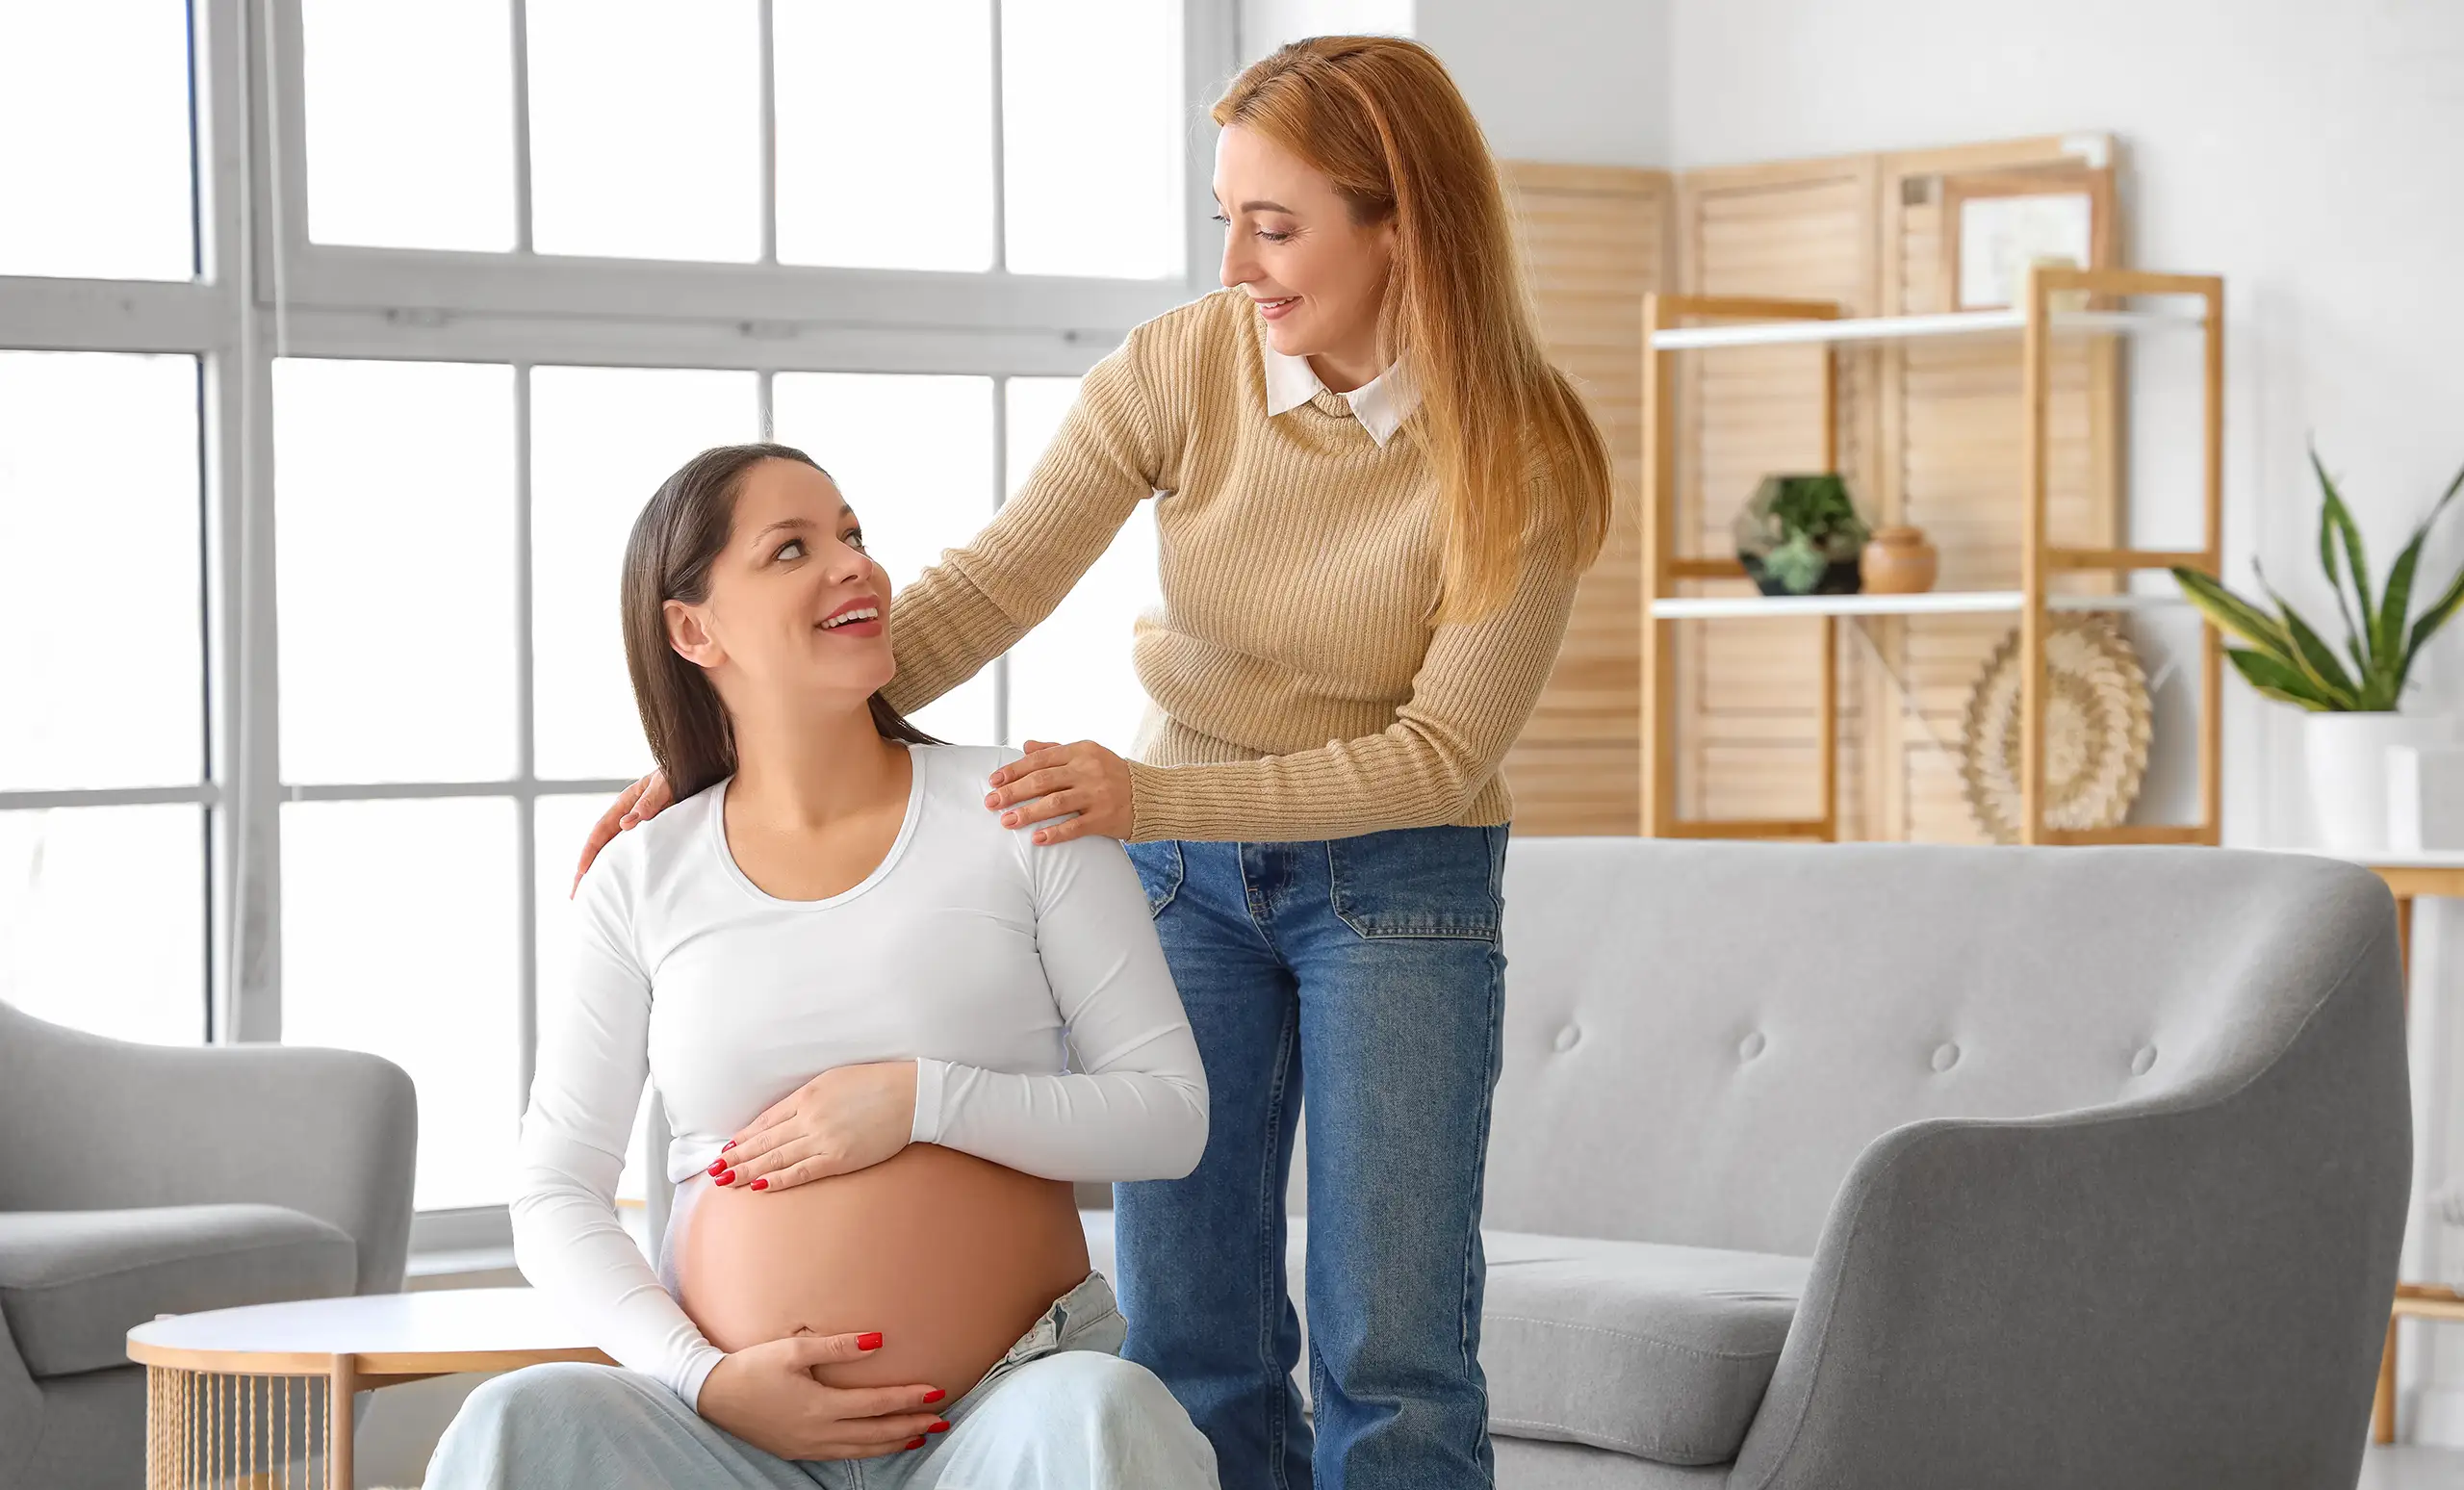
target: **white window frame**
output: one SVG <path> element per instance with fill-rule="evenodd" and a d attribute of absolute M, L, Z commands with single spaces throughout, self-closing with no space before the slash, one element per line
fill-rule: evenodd
<path fill-rule="evenodd" d="M 400 250 L 315 244 L 308 239 L 299 0 L 192 0 L 198 278 L 186 284 L 0 276 L 0 349 L 188 353 L 200 358 L 205 614 L 203 675 L 207 766 L 198 783 L 149 788 L 0 792 L 0 809 L 144 803 L 198 803 L 208 812 L 206 1039 L 216 1042 L 279 1040 L 282 1032 L 280 803 L 486 795 L 519 802 L 520 1092 L 527 1094 L 536 1027 L 533 802 L 543 793 L 617 790 L 622 781 L 539 781 L 533 769 L 527 534 L 529 369 L 541 365 L 731 369 L 757 373 L 761 430 L 769 431 L 771 381 L 779 372 L 976 374 L 995 379 L 995 421 L 1004 418 L 1009 375 L 1079 375 L 1130 327 L 1216 285 L 1217 244 L 1196 227 L 1211 214 L 1212 134 L 1203 108 L 1238 68 L 1237 0 L 1156 0 L 1180 6 L 1184 65 L 1186 272 L 1179 280 L 1131 281 L 984 273 L 912 272 L 777 264 L 769 0 L 761 0 L 763 262 L 722 264 L 566 257 L 530 253 L 524 0 L 513 0 L 517 245 L 511 253 Z M 511 365 L 516 385 L 517 768 L 509 781 L 284 785 L 280 763 L 270 370 L 277 356 L 472 361 Z M 414 1248 L 497 1246 L 507 1236 L 502 1207 L 422 1215 Z M 999 98 L 993 106 L 996 256 L 1001 250 Z M 992 507 L 1006 490 L 1006 438 L 996 424 Z"/>

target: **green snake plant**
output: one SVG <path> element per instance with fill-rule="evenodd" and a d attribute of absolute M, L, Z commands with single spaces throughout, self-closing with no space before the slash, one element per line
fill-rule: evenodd
<path fill-rule="evenodd" d="M 2169 570 L 2188 599 L 2220 629 L 2249 645 L 2225 649 L 2234 667 L 2260 694 L 2312 711 L 2396 711 L 2414 660 L 2426 641 L 2464 604 L 2464 572 L 2458 572 L 2434 603 L 2414 619 L 2409 612 L 2426 536 L 2449 503 L 2464 487 L 2461 471 L 2413 533 L 2387 574 L 2384 593 L 2374 599 L 2361 537 L 2346 504 L 2314 450 L 2309 456 L 2323 494 L 2319 534 L 2320 556 L 2347 630 L 2345 648 L 2349 666 L 2268 581 L 2254 559 L 2253 570 L 2273 612 L 2242 599 L 2206 573 L 2178 565 Z"/>

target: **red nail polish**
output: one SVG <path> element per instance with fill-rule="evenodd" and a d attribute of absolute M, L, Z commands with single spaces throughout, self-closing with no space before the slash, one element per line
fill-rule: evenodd
<path fill-rule="evenodd" d="M 924 1437 L 919 1436 L 913 1439 L 904 1447 L 911 1451 L 924 1447 L 927 1441 Z"/>
<path fill-rule="evenodd" d="M 735 1146 L 735 1141 L 731 1141 L 722 1144 L 722 1154 Z"/>
<path fill-rule="evenodd" d="M 761 1191 L 767 1188 L 767 1176 L 755 1179 L 748 1188 L 753 1191 Z"/>
<path fill-rule="evenodd" d="M 938 1434 L 949 1430 L 950 1425 L 945 1421 L 937 1421 L 926 1429 L 928 1434 Z"/>
<path fill-rule="evenodd" d="M 714 1177 L 725 1171 L 728 1167 L 724 1160 L 716 1160 L 708 1167 L 707 1173 Z"/>
<path fill-rule="evenodd" d="M 732 1168 L 716 1177 L 716 1183 L 722 1186 L 732 1185 L 735 1178 L 735 1172 Z"/>
<path fill-rule="evenodd" d="M 939 1401 L 945 1398 L 946 1394 L 943 1389 L 932 1388 L 922 1399 L 923 1402 L 928 1404 Z"/>
<path fill-rule="evenodd" d="M 856 1341 L 860 1350 L 868 1351 L 880 1349 L 884 1342 L 883 1333 L 875 1331 L 860 1333 Z"/>

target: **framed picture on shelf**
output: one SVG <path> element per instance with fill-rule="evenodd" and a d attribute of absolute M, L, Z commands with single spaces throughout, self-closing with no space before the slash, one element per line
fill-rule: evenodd
<path fill-rule="evenodd" d="M 1951 309 L 1959 311 L 2004 309 L 2015 303 L 2028 268 L 2037 262 L 2065 262 L 2079 268 L 2109 268 L 2113 265 L 2114 189 L 2112 168 L 2080 166 L 1943 176 L 1940 197 L 1945 284 L 1950 288 Z"/>

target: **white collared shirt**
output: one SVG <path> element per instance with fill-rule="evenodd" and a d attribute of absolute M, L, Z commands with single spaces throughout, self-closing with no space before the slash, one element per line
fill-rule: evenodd
<path fill-rule="evenodd" d="M 1381 450 L 1416 406 L 1419 395 L 1400 360 L 1359 388 L 1340 396 Z M 1324 386 L 1305 358 L 1285 354 L 1262 340 L 1269 416 L 1278 416 L 1311 400 Z"/>

